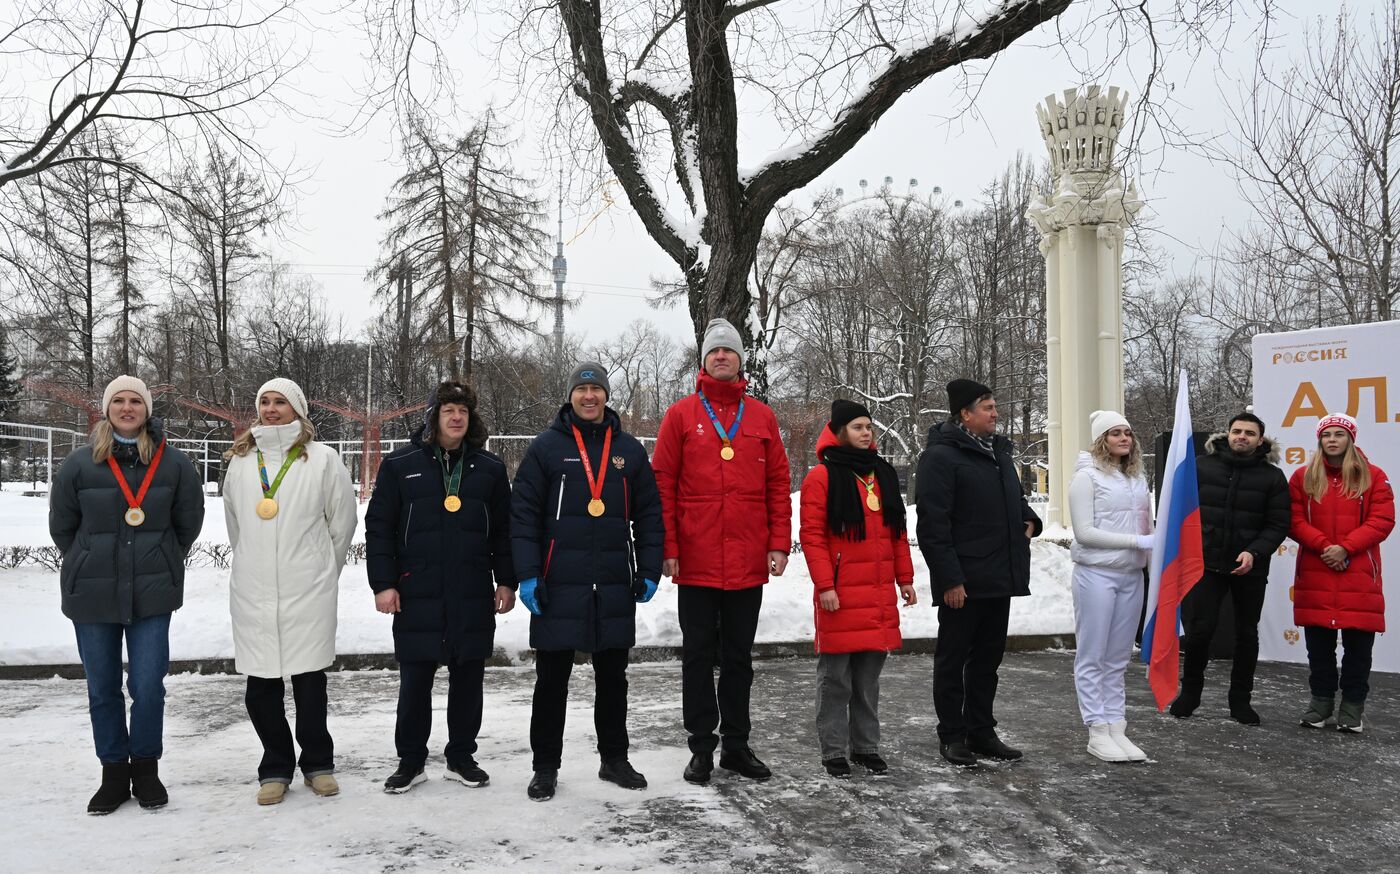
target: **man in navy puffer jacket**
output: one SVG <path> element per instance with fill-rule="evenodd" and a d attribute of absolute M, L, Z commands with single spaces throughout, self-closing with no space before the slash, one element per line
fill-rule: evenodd
<path fill-rule="evenodd" d="M 609 387 L 606 371 L 599 364 L 585 363 L 574 370 L 568 384 L 568 400 L 549 429 L 536 437 L 517 471 L 513 484 L 511 537 L 521 602 L 532 612 L 530 642 L 536 650 L 536 680 L 531 725 L 534 776 L 527 793 L 536 801 L 553 797 L 561 762 L 568 684 L 575 652 L 591 653 L 596 682 L 595 723 L 601 760 L 600 778 L 626 788 L 644 789 L 647 780 L 629 764 L 626 724 L 628 652 L 635 642 L 635 603 L 651 600 L 661 570 L 664 532 L 659 494 L 647 454 L 640 441 L 623 431 L 618 415 L 606 405 Z"/>

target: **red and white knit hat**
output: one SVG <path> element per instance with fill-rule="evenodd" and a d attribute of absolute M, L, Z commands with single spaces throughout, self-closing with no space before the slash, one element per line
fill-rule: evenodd
<path fill-rule="evenodd" d="M 1353 443 L 1357 439 L 1358 425 L 1355 419 L 1345 414 L 1330 414 L 1319 421 L 1316 430 L 1316 434 L 1319 440 L 1324 430 L 1335 427 L 1339 427 L 1347 431 Z"/>

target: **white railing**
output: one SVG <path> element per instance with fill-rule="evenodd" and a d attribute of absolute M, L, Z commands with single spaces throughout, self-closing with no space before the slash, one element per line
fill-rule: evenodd
<path fill-rule="evenodd" d="M 39 490 L 41 483 L 47 490 L 56 463 L 87 441 L 87 435 L 71 429 L 0 421 L 0 447 L 7 441 L 21 444 L 30 450 L 20 461 L 34 490 Z M 233 445 L 230 439 L 168 438 L 169 444 L 185 453 L 200 471 L 203 482 L 216 488 L 221 476 L 224 453 Z M 513 472 L 535 435 L 493 435 L 489 437 L 485 448 L 503 458 Z M 337 451 L 345 465 L 356 475 L 361 469 L 364 441 L 357 439 L 320 441 Z M 410 442 L 406 438 L 380 440 L 380 455 L 385 456 Z M 645 437 L 640 439 L 649 452 L 655 444 L 655 438 Z"/>

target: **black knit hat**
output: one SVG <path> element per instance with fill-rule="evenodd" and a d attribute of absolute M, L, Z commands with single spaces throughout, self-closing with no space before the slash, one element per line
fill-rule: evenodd
<path fill-rule="evenodd" d="M 959 378 L 947 383 L 950 416 L 956 420 L 959 413 L 963 410 L 973 406 L 982 398 L 994 394 L 990 388 L 974 380 Z"/>
<path fill-rule="evenodd" d="M 831 411 L 831 417 L 828 426 L 832 433 L 839 435 L 842 428 L 855 419 L 860 417 L 871 418 L 870 412 L 863 406 L 855 402 L 844 399 L 837 399 L 832 402 Z"/>

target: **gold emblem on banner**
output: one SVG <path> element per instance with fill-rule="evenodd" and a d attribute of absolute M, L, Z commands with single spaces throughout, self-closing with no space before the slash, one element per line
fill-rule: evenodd
<path fill-rule="evenodd" d="M 1288 629 L 1283 632 L 1284 639 L 1291 645 L 1296 645 L 1300 638 L 1299 632 L 1295 629 Z"/>

